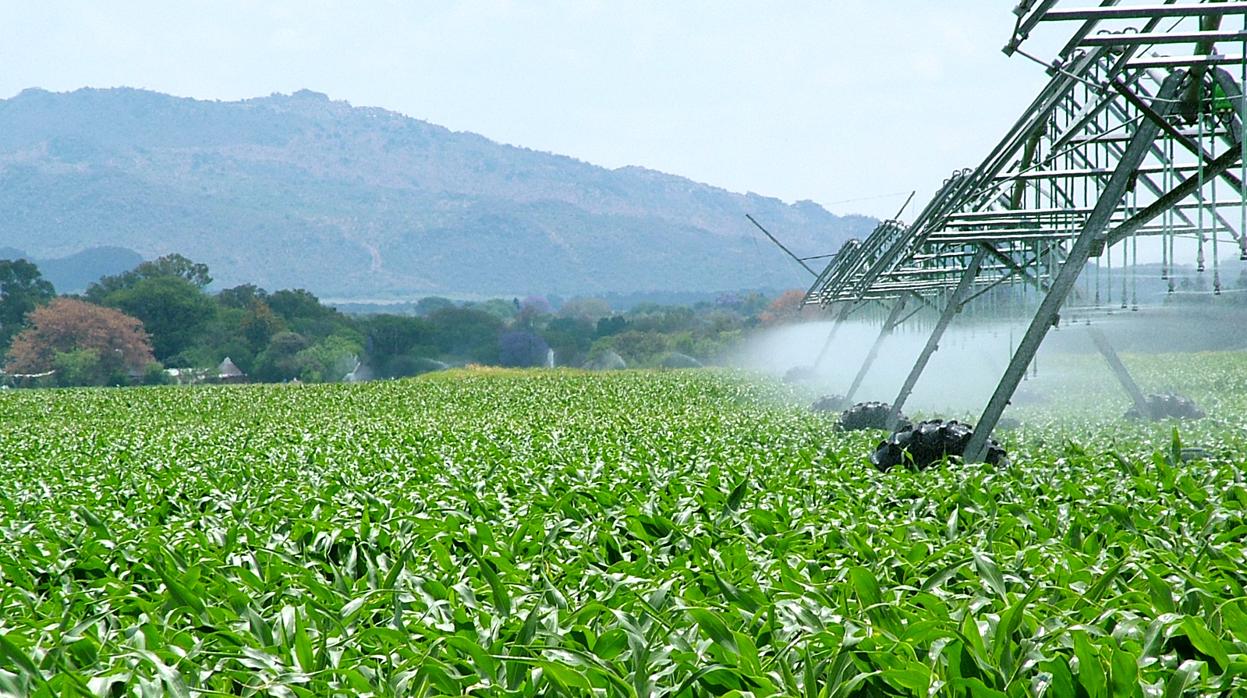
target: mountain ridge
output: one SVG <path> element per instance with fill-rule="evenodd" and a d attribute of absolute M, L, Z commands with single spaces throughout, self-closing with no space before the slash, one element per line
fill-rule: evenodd
<path fill-rule="evenodd" d="M 221 285 L 249 282 L 272 287 L 298 286 L 337 297 L 397 297 L 436 293 L 587 293 L 613 291 L 698 291 L 803 285 L 798 267 L 759 239 L 742 215 L 751 212 L 804 254 L 833 252 L 846 238 L 866 235 L 875 222 L 863 216 L 835 216 L 813 202 L 788 203 L 753 193 L 742 194 L 635 165 L 608 169 L 575 158 L 497 142 L 376 107 L 360 107 L 308 90 L 235 101 L 198 100 L 131 88 L 86 88 L 61 94 L 32 87 L 0 103 L 0 205 L 12 214 L 0 221 L 0 242 L 40 257 L 64 256 L 94 246 L 122 246 L 150 258 L 175 251 L 209 264 Z"/>
<path fill-rule="evenodd" d="M 0 246 L 0 259 L 23 259 L 34 263 L 40 271 L 42 277 L 53 285 L 57 293 L 66 294 L 82 293 L 93 282 L 104 276 L 118 274 L 134 268 L 144 260 L 140 255 L 129 249 L 114 246 L 90 247 L 62 258 L 36 258 L 19 249 Z"/>

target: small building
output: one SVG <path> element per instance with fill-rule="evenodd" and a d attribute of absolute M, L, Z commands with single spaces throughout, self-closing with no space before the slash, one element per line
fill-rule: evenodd
<path fill-rule="evenodd" d="M 217 380 L 222 383 L 236 383 L 245 382 L 246 376 L 234 363 L 231 359 L 227 356 L 218 367 L 217 374 Z"/>

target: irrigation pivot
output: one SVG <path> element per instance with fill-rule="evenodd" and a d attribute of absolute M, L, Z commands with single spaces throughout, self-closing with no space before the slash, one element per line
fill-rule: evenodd
<path fill-rule="evenodd" d="M 917 298 L 938 309 L 925 346 L 892 406 L 899 413 L 951 322 L 967 307 L 986 304 L 991 317 L 1029 317 L 1029 322 L 965 449 L 966 460 L 982 460 L 990 435 L 1050 329 L 1060 323 L 1062 313 L 1086 313 L 1109 304 L 1116 293 L 1122 308 L 1138 309 L 1136 274 L 1139 238 L 1150 238 L 1163 254 L 1162 272 L 1173 286 L 1175 255 L 1190 246 L 1199 272 L 1211 271 L 1213 294 L 1221 293 L 1220 246 L 1229 245 L 1247 259 L 1244 124 L 1247 104 L 1242 87 L 1247 78 L 1247 2 L 1176 0 L 1163 4 L 1106 0 L 1096 7 L 1076 7 L 1061 0 L 1021 0 L 1005 53 L 1041 62 L 1050 80 L 978 166 L 954 171 L 910 224 L 884 220 L 866 240 L 845 249 L 818 275 L 804 302 L 838 309 L 837 320 L 880 303 L 892 309 L 905 298 Z M 1027 52 L 1027 39 L 1036 31 L 1066 31 L 1064 45 L 1049 59 L 1038 58 Z M 1119 289 L 1101 283 L 1100 270 L 1118 264 Z M 879 341 L 910 316 L 886 315 Z M 855 382 L 869 371 L 870 353 Z"/>

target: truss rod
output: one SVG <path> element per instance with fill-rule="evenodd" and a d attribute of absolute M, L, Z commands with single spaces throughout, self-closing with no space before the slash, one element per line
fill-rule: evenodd
<path fill-rule="evenodd" d="M 1241 54 L 1232 54 L 1230 55 L 1201 55 L 1179 56 L 1161 56 L 1133 59 L 1126 64 L 1127 68 L 1136 69 L 1215 66 L 1231 64 L 1240 64 L 1245 56 Z"/>
<path fill-rule="evenodd" d="M 1160 33 L 1136 33 L 1128 32 L 1101 34 L 1085 37 L 1077 43 L 1081 46 L 1108 46 L 1170 44 L 1206 41 L 1215 42 L 1221 41 L 1230 42 L 1239 42 L 1247 40 L 1247 32 L 1239 31 L 1200 31 L 1194 32 Z"/>
<path fill-rule="evenodd" d="M 1005 175 L 998 175 L 994 178 L 998 181 L 1023 180 L 1039 180 L 1072 177 L 1106 177 L 1112 175 L 1112 170 L 1107 168 L 1074 168 L 1062 170 L 1033 170 L 1021 173 Z M 1140 174 L 1161 174 L 1166 170 L 1166 166 L 1160 165 L 1140 166 L 1136 171 Z M 1172 165 L 1169 169 L 1183 171 L 1191 171 L 1200 168 L 1197 163 Z"/>
<path fill-rule="evenodd" d="M 1038 20 L 1043 22 L 1054 21 L 1087 20 L 1196 17 L 1233 14 L 1241 14 L 1247 11 L 1247 2 L 1219 2 L 1215 3 L 1172 5 L 1144 5 L 1109 7 L 1081 8 L 1065 10 L 1049 10 Z"/>

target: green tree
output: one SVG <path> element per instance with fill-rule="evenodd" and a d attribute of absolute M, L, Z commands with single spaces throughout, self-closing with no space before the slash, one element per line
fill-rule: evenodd
<path fill-rule="evenodd" d="M 267 302 L 274 312 L 287 321 L 293 321 L 301 319 L 319 318 L 335 314 L 335 310 L 321 304 L 318 298 L 312 293 L 304 289 L 283 289 L 269 295 Z"/>
<path fill-rule="evenodd" d="M 245 284 L 220 291 L 216 296 L 217 301 L 221 306 L 241 309 L 250 308 L 256 301 L 267 301 L 268 293 L 264 289 L 251 284 Z"/>
<path fill-rule="evenodd" d="M 62 387 L 115 385 L 129 382 L 129 374 L 101 360 L 101 355 L 97 350 L 87 348 L 63 352 L 58 352 L 54 355 L 52 366 L 55 371 L 54 378 L 55 384 Z M 159 368 L 159 364 L 153 363 L 152 366 Z"/>
<path fill-rule="evenodd" d="M 215 368 L 227 355 L 245 373 L 250 374 L 255 355 L 267 346 L 267 341 L 253 346 L 242 333 L 243 323 L 249 314 L 247 310 L 224 306 L 217 303 L 214 315 L 198 335 L 192 346 L 166 359 L 165 363 L 171 367 Z"/>
<path fill-rule="evenodd" d="M 519 310 L 519 304 L 515 301 L 510 301 L 496 298 L 480 302 L 464 304 L 463 309 L 469 309 L 480 310 L 488 313 L 504 321 L 508 321 L 514 318 Z"/>
<path fill-rule="evenodd" d="M 550 347 L 555 351 L 556 362 L 560 365 L 571 365 L 578 366 L 586 360 L 588 351 L 596 336 L 596 324 L 583 316 L 561 317 L 551 320 L 541 333 Z"/>
<path fill-rule="evenodd" d="M 212 282 L 208 267 L 201 263 L 197 263 L 179 254 L 170 254 L 151 261 L 143 262 L 133 269 L 118 275 L 106 276 L 89 286 L 83 295 L 88 301 L 102 304 L 106 298 L 114 293 L 133 286 L 143 280 L 166 277 L 178 278 L 202 290 Z"/>
<path fill-rule="evenodd" d="M 263 349 L 271 341 L 272 337 L 285 329 L 285 324 L 271 309 L 265 301 L 259 298 L 254 298 L 238 326 L 240 333 L 250 347 L 250 353 L 254 354 Z"/>
<path fill-rule="evenodd" d="M 280 382 L 299 377 L 302 370 L 302 364 L 299 354 L 310 347 L 308 340 L 300 334 L 286 331 L 275 335 L 269 345 L 256 359 L 252 378 L 268 382 Z"/>
<path fill-rule="evenodd" d="M 341 381 L 345 375 L 355 368 L 355 363 L 361 352 L 359 344 L 342 336 L 332 335 L 296 353 L 294 363 L 298 366 L 300 380 L 311 382 L 334 382 Z"/>
<path fill-rule="evenodd" d="M 415 304 L 414 310 L 417 315 L 425 316 L 431 313 L 445 308 L 454 307 L 454 302 L 447 298 L 435 296 L 430 296 L 419 299 Z"/>
<path fill-rule="evenodd" d="M 364 345 L 370 365 L 382 375 L 392 375 L 389 364 L 399 356 L 428 357 L 437 353 L 437 348 L 433 346 L 434 329 L 430 323 L 422 318 L 393 315 L 376 315 L 358 321 L 359 327 L 365 338 Z"/>
<path fill-rule="evenodd" d="M 677 332 L 691 328 L 695 323 L 695 314 L 693 309 L 685 306 L 665 306 L 649 303 L 634 307 L 628 314 L 628 329 L 642 331 L 650 331 L 664 333 Z"/>
<path fill-rule="evenodd" d="M 322 304 L 314 294 L 303 289 L 273 291 L 266 299 L 268 305 L 284 322 L 287 328 L 312 340 L 323 338 L 333 334 L 348 336 L 362 342 L 362 338 L 350 320 L 336 309 Z"/>
<path fill-rule="evenodd" d="M 622 316 L 617 315 L 613 316 L 599 318 L 596 323 L 596 337 L 608 337 L 625 331 L 628 327 L 628 320 Z"/>
<path fill-rule="evenodd" d="M 149 278 L 161 276 L 175 276 L 183 279 L 202 289 L 206 288 L 212 281 L 207 265 L 195 262 L 179 254 L 170 254 L 149 262 L 145 262 L 136 267 L 136 271 L 144 278 Z"/>
<path fill-rule="evenodd" d="M 37 307 L 51 300 L 55 295 L 55 291 L 51 283 L 43 279 L 36 265 L 28 261 L 19 259 L 17 260 L 0 260 L 0 349 L 6 348 L 12 339 L 25 325 L 27 315 Z"/>
<path fill-rule="evenodd" d="M 446 355 L 484 363 L 497 363 L 499 348 L 498 341 L 499 335 L 504 326 L 502 320 L 486 311 L 469 308 L 446 308 L 430 315 L 429 320 L 434 328 L 433 342 L 440 352 Z"/>
<path fill-rule="evenodd" d="M 654 365 L 661 355 L 671 350 L 671 343 L 669 337 L 657 332 L 649 331 L 645 332 L 634 330 L 629 330 L 598 341 L 615 351 L 627 361 L 630 366 L 645 365 Z"/>
<path fill-rule="evenodd" d="M 611 315 L 610 305 L 605 301 L 597 298 L 575 297 L 563 303 L 560 307 L 558 313 L 561 318 L 567 318 L 582 319 L 595 322 L 600 318 Z"/>
<path fill-rule="evenodd" d="M 162 361 L 190 347 L 215 313 L 215 307 L 210 298 L 195 284 L 179 276 L 164 275 L 145 278 L 106 295 L 102 304 L 121 310 L 139 319 L 151 337 L 156 357 Z"/>

